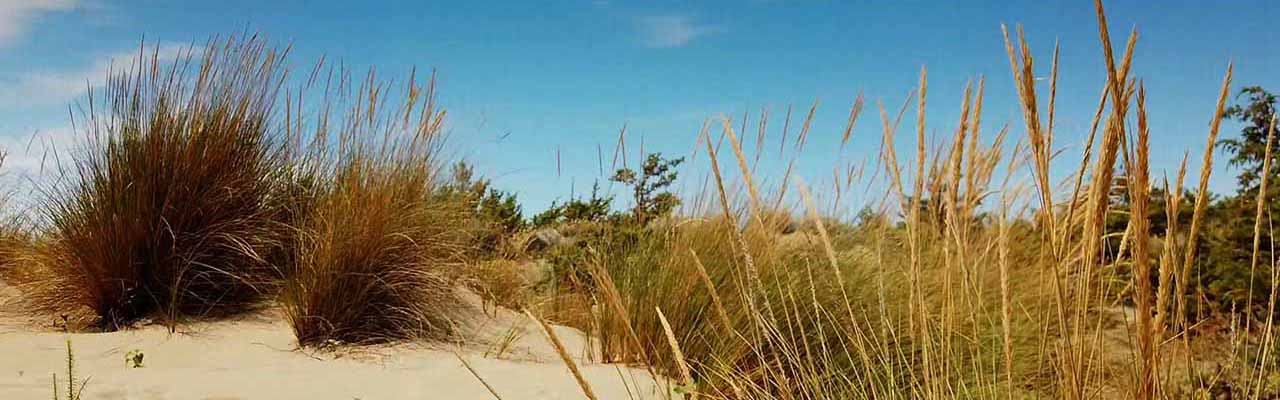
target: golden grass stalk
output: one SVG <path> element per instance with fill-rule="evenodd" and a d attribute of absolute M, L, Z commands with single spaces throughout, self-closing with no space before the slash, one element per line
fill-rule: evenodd
<path fill-rule="evenodd" d="M 1273 114 L 1270 122 L 1264 155 L 1260 184 L 1256 198 L 1255 224 L 1250 269 L 1250 276 L 1246 312 L 1252 312 L 1253 284 L 1260 252 L 1262 222 L 1267 200 L 1268 183 L 1271 169 L 1272 148 L 1274 144 L 1276 130 L 1277 116 Z M 1266 380 L 1264 370 L 1268 363 L 1268 359 L 1271 354 L 1270 348 L 1274 340 L 1271 334 L 1274 315 L 1274 307 L 1276 300 L 1276 278 L 1273 271 L 1271 297 L 1270 295 L 1264 338 L 1264 344 L 1259 350 L 1260 359 L 1258 375 L 1255 379 L 1255 393 L 1262 393 L 1262 383 Z M 1273 261 L 1268 261 L 1272 266 L 1272 271 L 1276 269 Z"/>
<path fill-rule="evenodd" d="M 1176 239 L 1179 227 L 1177 218 L 1180 214 L 1182 195 L 1182 190 L 1189 153 L 1185 153 L 1180 164 L 1175 181 L 1175 185 L 1171 187 L 1165 179 L 1166 197 L 1166 217 L 1167 223 L 1164 248 L 1161 255 L 1159 269 L 1159 282 L 1157 286 L 1156 318 L 1154 323 L 1155 339 L 1156 343 L 1162 343 L 1167 332 L 1169 314 L 1175 310 L 1170 309 L 1170 298 L 1175 294 L 1172 286 L 1173 276 L 1177 269 L 1178 253 Z"/>
<path fill-rule="evenodd" d="M 692 386 L 694 382 L 690 368 L 681 349 L 678 341 L 666 317 L 662 312 L 660 308 L 654 307 L 663 329 L 682 378 L 682 384 L 688 387 Z"/>
<path fill-rule="evenodd" d="M 767 107 L 762 108 L 758 123 L 758 127 L 757 136 L 755 144 L 755 156 L 752 165 L 752 171 L 754 172 L 764 151 L 765 140 L 769 111 Z"/>
<path fill-rule="evenodd" d="M 1134 238 L 1132 252 L 1135 285 L 1137 289 L 1136 297 L 1137 341 L 1140 368 L 1138 377 L 1136 399 L 1153 399 L 1157 397 L 1159 364 L 1158 337 L 1151 320 L 1152 314 L 1153 289 L 1151 285 L 1151 271 L 1149 254 L 1150 234 L 1148 214 L 1148 205 L 1150 196 L 1149 183 L 1149 135 L 1145 105 L 1145 90 L 1140 83 L 1137 94 L 1137 111 L 1138 121 L 1137 144 L 1134 148 L 1136 163 L 1128 172 L 1130 199 L 1130 224 Z"/>
<path fill-rule="evenodd" d="M 787 110 L 784 117 L 782 132 L 781 137 L 779 144 L 779 148 L 778 153 L 781 154 L 784 150 L 787 139 L 789 132 L 790 125 L 793 107 L 793 104 L 788 104 Z"/>
<path fill-rule="evenodd" d="M 502 398 L 492 386 L 484 379 L 480 375 L 462 355 L 456 351 L 452 352 L 455 356 L 462 364 L 469 373 L 478 380 L 495 399 L 502 400 Z"/>
<path fill-rule="evenodd" d="M 1271 163 L 1271 153 L 1274 139 L 1275 127 L 1275 116 L 1273 115 L 1268 133 L 1264 156 L 1259 190 L 1255 200 L 1256 206 L 1251 258 L 1248 296 L 1246 304 L 1246 310 L 1252 310 L 1253 298 L 1253 286 L 1254 278 L 1261 253 L 1261 235 L 1264 213 L 1267 202 L 1267 192 Z"/>
<path fill-rule="evenodd" d="M 732 229 L 730 235 L 733 242 L 738 246 L 747 272 L 748 286 L 745 294 L 753 314 L 759 314 L 755 306 L 754 295 L 763 285 L 758 271 L 751 255 L 747 250 L 746 243 L 738 229 Z M 733 211 L 729 204 L 729 200 L 718 163 L 718 156 L 714 147 L 707 143 L 707 150 L 715 179 L 717 190 L 724 215 L 732 221 Z M 768 298 L 764 298 L 766 310 L 772 310 Z M 749 173 L 748 169 L 744 169 L 743 173 Z"/>
<path fill-rule="evenodd" d="M 690 248 L 690 253 L 695 263 L 699 277 L 707 290 L 720 321 L 723 329 L 732 331 L 736 328 L 730 319 L 716 288 L 700 258 L 694 250 Z"/>
<path fill-rule="evenodd" d="M 751 219 L 755 219 L 759 218 L 760 208 L 759 196 L 757 188 L 752 179 L 752 175 L 751 170 L 748 166 L 745 155 L 740 142 L 728 119 L 724 119 L 723 124 L 723 128 L 728 137 L 744 181 L 747 187 L 750 200 Z M 716 157 L 713 153 L 710 157 Z"/>
<path fill-rule="evenodd" d="M 795 145 L 797 152 L 801 152 L 803 150 L 810 128 L 813 118 L 820 103 L 820 99 L 815 99 L 803 123 Z"/>
<path fill-rule="evenodd" d="M 591 400 L 598 400 L 598 398 L 587 381 L 576 363 L 567 351 L 558 337 L 547 323 L 535 316 L 530 311 L 524 310 L 525 314 L 531 319 L 537 322 L 554 348 L 573 376 L 586 397 Z"/>
<path fill-rule="evenodd" d="M 1178 311 L 1175 315 L 1185 315 L 1185 297 L 1189 294 L 1191 282 L 1192 264 L 1195 254 L 1195 246 L 1209 201 L 1208 182 L 1212 171 L 1213 155 L 1217 142 L 1217 137 L 1233 75 L 1233 65 L 1229 63 L 1223 80 L 1218 101 L 1210 123 L 1210 127 L 1205 150 L 1203 155 L 1197 193 L 1192 218 L 1186 240 L 1188 244 L 1185 248 L 1181 264 L 1182 270 L 1176 281 L 1177 288 Z"/>
<path fill-rule="evenodd" d="M 845 129 L 841 137 L 840 149 L 843 150 L 849 141 L 858 118 L 863 108 L 864 102 L 864 98 L 862 92 L 859 92 L 851 108 L 849 117 L 848 118 Z"/>

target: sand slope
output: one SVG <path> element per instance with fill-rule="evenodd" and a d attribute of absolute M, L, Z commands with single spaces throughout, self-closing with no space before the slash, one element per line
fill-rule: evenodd
<path fill-rule="evenodd" d="M 459 353 L 505 399 L 584 399 L 583 393 L 534 323 L 522 315 L 501 309 L 479 316 L 469 329 L 467 344 L 455 345 L 402 345 L 317 354 L 297 349 L 291 332 L 275 310 L 248 318 L 186 327 L 175 335 L 158 326 L 105 334 L 65 334 L 26 327 L 13 317 L 0 319 L 0 399 L 50 399 L 53 372 L 65 380 L 65 340 L 72 340 L 79 377 L 90 379 L 84 393 L 85 400 L 146 399 L 488 399 L 494 398 L 454 355 Z M 585 361 L 588 341 L 576 330 L 556 326 L 556 332 L 576 356 L 595 392 L 603 399 L 659 399 L 663 390 L 642 370 Z M 145 353 L 144 368 L 127 368 L 124 355 L 137 348 Z"/>

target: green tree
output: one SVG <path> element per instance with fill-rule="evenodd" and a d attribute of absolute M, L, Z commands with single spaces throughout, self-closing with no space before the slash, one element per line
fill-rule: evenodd
<path fill-rule="evenodd" d="M 624 184 L 632 188 L 634 205 L 632 211 L 632 216 L 638 224 L 645 224 L 657 217 L 665 216 L 674 210 L 680 203 L 679 197 L 667 190 L 677 179 L 678 173 L 675 169 L 684 161 L 683 157 L 671 159 L 662 158 L 661 153 L 649 153 L 646 158 L 639 172 L 626 168 L 618 169 L 610 180 Z"/>
<path fill-rule="evenodd" d="M 1228 164 L 1239 169 L 1236 194 L 1214 202 L 1207 211 L 1203 233 L 1200 241 L 1196 244 L 1198 272 L 1195 277 L 1198 292 L 1216 312 L 1243 310 L 1258 317 L 1265 308 L 1259 300 L 1269 296 L 1271 270 L 1270 263 L 1260 263 L 1256 271 L 1252 270 L 1252 247 L 1257 203 L 1256 198 L 1262 177 L 1267 137 L 1271 119 L 1276 113 L 1276 96 L 1257 86 L 1242 88 L 1238 95 L 1244 102 L 1225 109 L 1223 117 L 1243 123 L 1239 136 L 1222 140 L 1219 146 L 1231 155 Z M 1280 168 L 1273 160 L 1267 196 L 1266 212 L 1273 213 L 1280 202 L 1275 179 Z M 1262 229 L 1261 236 L 1260 260 L 1271 260 L 1269 243 L 1273 242 L 1269 229 Z M 1244 310 L 1249 298 L 1254 299 L 1253 310 Z"/>
<path fill-rule="evenodd" d="M 1224 118 L 1235 120 L 1245 124 L 1238 138 L 1230 138 L 1221 141 L 1221 147 L 1233 155 L 1228 161 L 1231 166 L 1242 169 L 1237 178 L 1240 193 L 1255 192 L 1259 186 L 1268 132 L 1271 121 L 1276 111 L 1276 96 L 1257 86 L 1242 88 L 1238 96 L 1247 98 L 1245 103 L 1234 105 L 1224 111 Z M 1273 177 L 1280 170 L 1280 166 L 1273 162 L 1271 173 Z"/>

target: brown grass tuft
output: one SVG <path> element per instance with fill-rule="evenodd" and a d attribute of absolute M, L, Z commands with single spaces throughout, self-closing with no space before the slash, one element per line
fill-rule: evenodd
<path fill-rule="evenodd" d="M 79 322 L 114 330 L 143 318 L 156 317 L 171 324 L 182 318 L 244 311 L 270 291 L 280 273 L 273 261 L 286 237 L 285 200 L 278 191 L 284 164 L 270 122 L 274 115 L 276 95 L 285 76 L 282 61 L 287 52 L 268 48 L 260 38 L 231 38 L 224 41 L 213 40 L 199 56 L 187 52 L 177 63 L 167 66 L 143 46 L 129 68 L 112 75 L 101 95 L 91 94 L 83 131 L 89 140 L 73 158 L 74 164 L 46 194 L 37 208 L 48 231 L 17 256 L 19 284 L 36 313 L 74 315 Z"/>
<path fill-rule="evenodd" d="M 328 99 L 336 106 L 349 105 L 350 110 L 335 137 L 336 147 L 319 144 L 314 150 L 319 178 L 313 209 L 296 227 L 300 238 L 293 251 L 294 266 L 284 292 L 285 313 L 301 345 L 322 347 L 338 344 L 369 344 L 400 340 L 449 338 L 454 333 L 463 305 L 455 289 L 467 252 L 474 243 L 474 223 L 458 198 L 440 189 L 438 153 L 441 144 L 440 127 L 445 112 L 434 109 L 434 77 L 425 90 L 410 79 L 399 104 L 388 100 L 392 90 L 370 74 L 350 99 L 340 96 Z M 321 144 L 329 134 L 322 125 L 315 138 Z"/>

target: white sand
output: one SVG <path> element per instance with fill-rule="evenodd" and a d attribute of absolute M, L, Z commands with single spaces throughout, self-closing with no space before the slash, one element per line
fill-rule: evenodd
<path fill-rule="evenodd" d="M 50 399 L 53 372 L 65 386 L 65 342 L 70 338 L 75 352 L 77 379 L 89 379 L 83 396 L 87 400 L 139 399 L 490 399 L 494 398 L 454 355 L 457 350 L 504 399 L 582 399 L 586 397 L 533 321 L 508 310 L 500 310 L 494 315 L 477 316 L 466 345 L 402 345 L 319 354 L 297 349 L 291 330 L 274 311 L 239 320 L 214 322 L 181 328 L 176 335 L 159 326 L 105 334 L 65 334 L 24 326 L 17 318 L 0 316 L 0 399 Z M 556 333 L 575 356 L 600 399 L 662 399 L 664 390 L 643 370 L 584 360 L 588 342 L 578 330 L 556 326 Z M 127 368 L 124 355 L 136 348 L 145 353 L 144 368 Z M 515 339 L 501 355 L 495 354 L 510 332 Z M 7 290 L 0 286 L 0 297 Z"/>

